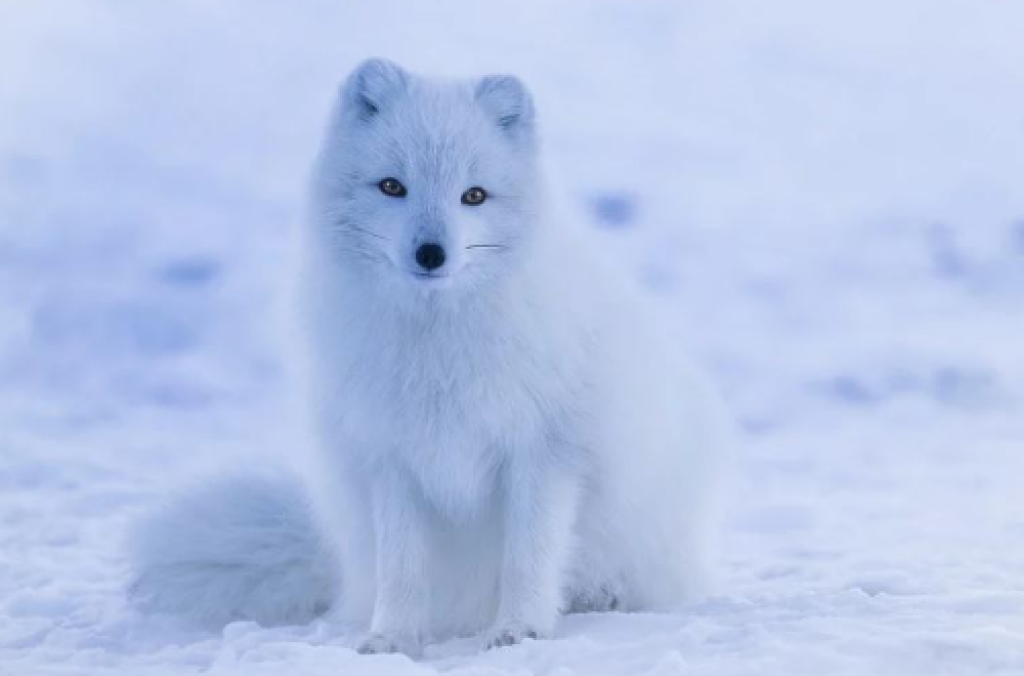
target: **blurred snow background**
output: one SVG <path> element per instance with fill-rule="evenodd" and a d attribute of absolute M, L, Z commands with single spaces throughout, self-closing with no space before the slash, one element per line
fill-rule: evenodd
<path fill-rule="evenodd" d="M 1024 5 L 1012 0 L 776 0 L 634 0 L 392 3 L 70 0 L 0 2 L 0 674 L 374 674 L 992 674 L 1024 674 L 1024 39 Z M 171 487 L 216 467 L 253 464 L 289 445 L 277 425 L 284 396 L 268 313 L 287 231 L 299 212 L 305 175 L 338 81 L 359 59 L 373 55 L 392 57 L 415 71 L 455 76 L 514 71 L 535 90 L 551 165 L 580 208 L 658 298 L 681 336 L 719 377 L 745 430 L 717 597 L 676 616 L 579 616 L 565 621 L 558 639 L 479 655 L 468 641 L 439 646 L 419 665 L 400 656 L 359 658 L 320 625 L 266 631 L 243 623 L 211 636 L 129 613 L 124 604 L 123 528 Z"/>

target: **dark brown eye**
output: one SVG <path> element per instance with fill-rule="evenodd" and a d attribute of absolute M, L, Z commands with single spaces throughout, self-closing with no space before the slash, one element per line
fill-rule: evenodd
<path fill-rule="evenodd" d="M 487 194 L 485 190 L 479 187 L 471 187 L 462 194 L 461 199 L 462 204 L 474 206 L 482 204 L 487 199 Z"/>
<path fill-rule="evenodd" d="M 389 177 L 382 180 L 378 183 L 381 192 L 390 197 L 402 197 L 406 196 L 407 192 L 406 188 L 397 179 Z"/>

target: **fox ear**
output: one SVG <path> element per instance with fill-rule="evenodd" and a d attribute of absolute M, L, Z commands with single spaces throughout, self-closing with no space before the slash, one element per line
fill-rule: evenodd
<path fill-rule="evenodd" d="M 375 117 L 384 109 L 391 98 L 407 86 L 407 76 L 404 70 L 395 63 L 382 59 L 376 58 L 364 61 L 353 71 L 346 82 L 343 92 L 344 107 L 354 113 L 359 119 L 369 120 Z"/>
<path fill-rule="evenodd" d="M 499 75 L 486 77 L 479 81 L 475 90 L 475 99 L 492 117 L 501 130 L 514 138 L 531 137 L 534 126 L 534 110 L 532 97 L 522 82 L 515 76 Z"/>

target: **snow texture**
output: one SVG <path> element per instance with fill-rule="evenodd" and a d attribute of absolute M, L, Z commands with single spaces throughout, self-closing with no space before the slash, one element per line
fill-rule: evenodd
<path fill-rule="evenodd" d="M 701 0 L 376 3 L 41 0 L 0 5 L 0 674 L 152 674 L 659 674 L 1022 674 L 1024 670 L 1024 185 L 1024 6 L 1014 2 L 841 0 L 833 2 Z M 469 639 L 433 646 L 419 663 L 402 656 L 361 656 L 322 623 L 270 629 L 238 622 L 217 633 L 130 611 L 125 603 L 127 526 L 177 488 L 220 469 L 258 468 L 290 445 L 279 416 L 286 396 L 268 308 L 326 111 L 344 72 L 370 54 L 391 57 L 421 72 L 454 76 L 513 71 L 534 90 L 548 154 L 594 231 L 649 288 L 678 332 L 719 378 L 743 427 L 715 597 L 672 615 L 580 615 L 563 620 L 554 639 L 480 654 Z"/>

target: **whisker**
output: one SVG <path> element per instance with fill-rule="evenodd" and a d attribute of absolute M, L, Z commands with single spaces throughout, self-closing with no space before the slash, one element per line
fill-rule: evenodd
<path fill-rule="evenodd" d="M 359 241 L 350 237 L 344 237 L 343 232 L 339 229 L 334 229 L 330 241 L 330 245 L 332 250 L 344 255 L 352 257 L 375 261 L 383 259 L 383 254 L 374 248 L 369 246 L 364 242 Z"/>
<path fill-rule="evenodd" d="M 383 261 L 381 257 L 372 252 L 360 249 L 337 246 L 332 249 L 338 254 L 350 258 L 375 263 L 379 263 Z"/>
<path fill-rule="evenodd" d="M 475 249 L 479 248 L 488 249 L 504 249 L 508 248 L 504 245 L 498 244 L 474 244 L 464 247 L 467 249 Z"/>
<path fill-rule="evenodd" d="M 351 224 L 349 224 L 347 228 L 382 240 L 389 241 L 389 238 L 365 228 Z"/>

